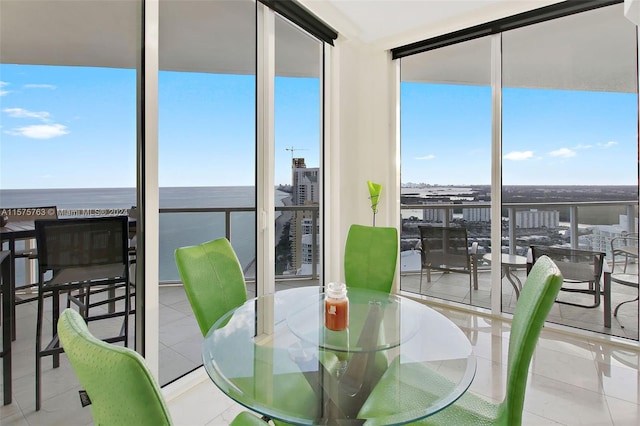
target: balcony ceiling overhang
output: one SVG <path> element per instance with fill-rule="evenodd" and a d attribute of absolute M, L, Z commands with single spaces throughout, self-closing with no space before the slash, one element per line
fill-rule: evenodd
<path fill-rule="evenodd" d="M 2 63 L 135 68 L 139 53 L 140 22 L 142 14 L 139 1 L 87 0 L 1 0 L 0 5 L 0 59 Z M 299 0 L 302 4 L 338 31 L 342 40 L 357 42 L 369 48 L 387 49 L 465 28 L 558 2 L 554 0 L 513 1 L 507 0 L 444 1 L 416 0 Z M 252 15 L 253 2 L 238 0 L 160 0 L 160 70 L 237 74 L 253 74 L 255 69 L 255 20 Z M 589 48 L 568 53 L 552 49 L 559 32 L 542 24 L 508 35 L 518 47 L 508 63 L 515 67 L 504 75 L 523 76 L 504 83 L 517 87 L 536 87 L 580 90 L 635 91 L 635 52 L 624 45 L 598 43 L 594 30 L 608 24 L 597 20 L 590 26 L 566 26 L 563 37 L 571 36 L 575 46 L 585 45 L 584 39 L 592 40 Z M 486 49 L 470 49 L 460 45 L 432 52 L 431 67 L 402 65 L 405 80 L 459 84 L 489 84 L 490 69 L 482 64 Z M 276 20 L 276 74 L 291 76 L 316 76 L 320 58 L 316 42 L 310 37 L 302 37 L 296 28 Z M 629 24 L 605 29 L 616 37 L 625 37 L 636 28 Z M 568 79 L 560 73 L 548 73 L 549 69 L 578 69 L 583 71 L 579 79 Z M 600 59 L 594 60 L 593 49 L 597 51 Z"/>
<path fill-rule="evenodd" d="M 135 68 L 140 51 L 141 0 L 0 0 L 0 63 L 35 64 L 119 68 Z M 255 2 L 242 0 L 160 0 L 159 64 L 160 70 L 232 74 L 255 74 Z M 309 35 L 301 36 L 300 29 L 280 19 L 276 21 L 276 61 L 279 75 L 298 76 L 317 76 L 320 62 L 319 43 Z"/>

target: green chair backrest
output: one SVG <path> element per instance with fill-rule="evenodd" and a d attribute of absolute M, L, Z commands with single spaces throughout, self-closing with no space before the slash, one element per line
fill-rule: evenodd
<path fill-rule="evenodd" d="M 356 287 L 386 292 L 390 292 L 394 279 L 398 254 L 398 236 L 397 229 L 392 227 L 373 227 L 354 224 L 350 227 L 346 241 L 344 259 L 345 280 L 347 287 Z"/>
<path fill-rule="evenodd" d="M 91 334 L 79 313 L 71 309 L 67 309 L 60 315 L 57 327 L 59 339 L 80 382 L 91 400 L 90 407 L 95 425 L 129 425 L 144 426 L 171 425 L 171 418 L 160 389 L 141 356 L 131 349 L 107 343 L 96 338 Z"/>
<path fill-rule="evenodd" d="M 247 299 L 247 292 L 243 272 L 239 261 L 229 241 L 225 238 L 220 238 L 200 245 L 178 248 L 175 252 L 176 264 L 189 301 L 203 336 L 205 336 L 213 324 L 228 311 L 243 304 Z"/>
<path fill-rule="evenodd" d="M 500 424 L 509 425 L 520 425 L 522 421 L 522 416 L 526 386 L 530 362 L 542 328 L 549 312 L 554 303 L 563 281 L 563 277 L 554 262 L 546 256 L 541 256 L 534 264 L 524 284 L 517 303 L 512 322 L 509 345 L 506 396 L 499 409 Z"/>

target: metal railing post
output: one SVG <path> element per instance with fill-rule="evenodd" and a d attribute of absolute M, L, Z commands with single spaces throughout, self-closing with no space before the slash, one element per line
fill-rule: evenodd
<path fill-rule="evenodd" d="M 317 249 L 316 251 L 317 243 L 317 231 L 316 233 L 317 219 L 318 219 L 316 211 L 313 211 L 312 214 L 312 279 L 317 279 Z"/>
<path fill-rule="evenodd" d="M 572 248 L 577 249 L 579 246 L 578 222 L 578 207 L 575 205 L 569 207 L 570 211 L 570 243 Z"/>
<path fill-rule="evenodd" d="M 231 241 L 231 213 L 228 209 L 225 212 L 225 235 L 228 240 Z"/>
<path fill-rule="evenodd" d="M 516 228 L 517 230 L 516 221 L 516 207 L 509 207 L 508 211 L 509 225 L 509 254 L 514 255 L 516 254 Z"/>

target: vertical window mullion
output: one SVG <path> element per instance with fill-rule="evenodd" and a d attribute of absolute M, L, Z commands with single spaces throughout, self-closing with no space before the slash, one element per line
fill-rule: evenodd
<path fill-rule="evenodd" d="M 159 210 L 158 151 L 158 88 L 159 54 L 158 44 L 159 32 L 159 0 L 145 0 L 143 4 L 144 10 L 144 58 L 139 72 L 144 72 L 139 90 L 142 97 L 138 101 L 139 114 L 138 131 L 141 135 L 138 139 L 138 153 L 141 164 L 138 168 L 137 184 L 138 198 L 142 197 L 142 202 L 138 202 L 140 223 L 137 225 L 139 234 L 144 238 L 138 241 L 138 249 L 142 255 L 137 257 L 137 268 L 142 267 L 142 271 L 137 275 L 144 274 L 143 279 L 138 282 L 136 301 L 136 349 L 144 355 L 148 365 L 155 376 L 159 378 L 159 252 L 153 249 L 159 247 Z M 152 250 L 145 250 L 149 246 Z"/>
<path fill-rule="evenodd" d="M 492 35 L 491 64 L 492 112 L 492 151 L 491 156 L 492 160 L 491 171 L 491 246 L 501 248 L 501 204 L 502 184 L 501 180 L 502 172 L 501 154 L 502 150 L 502 46 L 501 33 Z M 501 287 L 502 283 L 501 276 L 501 250 L 492 250 L 491 275 L 491 310 L 494 315 L 501 312 Z"/>
<path fill-rule="evenodd" d="M 275 55 L 275 15 L 273 11 L 261 4 L 257 4 L 257 44 L 256 127 L 256 214 L 257 218 L 256 283 L 256 295 L 261 295 L 275 292 L 275 255 L 274 251 L 275 243 L 275 203 L 273 193 L 275 185 L 274 180 L 274 146 L 275 142 L 274 127 L 274 115 Z"/>

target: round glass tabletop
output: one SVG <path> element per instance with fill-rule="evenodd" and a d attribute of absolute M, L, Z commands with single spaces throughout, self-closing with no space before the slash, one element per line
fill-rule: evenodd
<path fill-rule="evenodd" d="M 469 340 L 453 322 L 430 307 L 401 296 L 358 289 L 349 289 L 349 327 L 338 333 L 324 327 L 324 295 L 317 286 L 282 291 L 250 300 L 217 321 L 206 336 L 202 349 L 204 366 L 212 380 L 225 394 L 246 407 L 274 419 L 294 424 L 323 424 L 345 421 L 359 423 L 366 419 L 375 423 L 389 425 L 420 419 L 436 412 L 452 403 L 465 392 L 474 377 L 476 362 Z M 377 391 L 382 376 L 399 388 L 414 392 L 415 380 L 428 388 L 429 399 L 405 398 L 389 405 L 390 411 L 373 414 L 366 409 L 369 396 Z M 433 389 L 427 383 L 439 383 Z"/>

